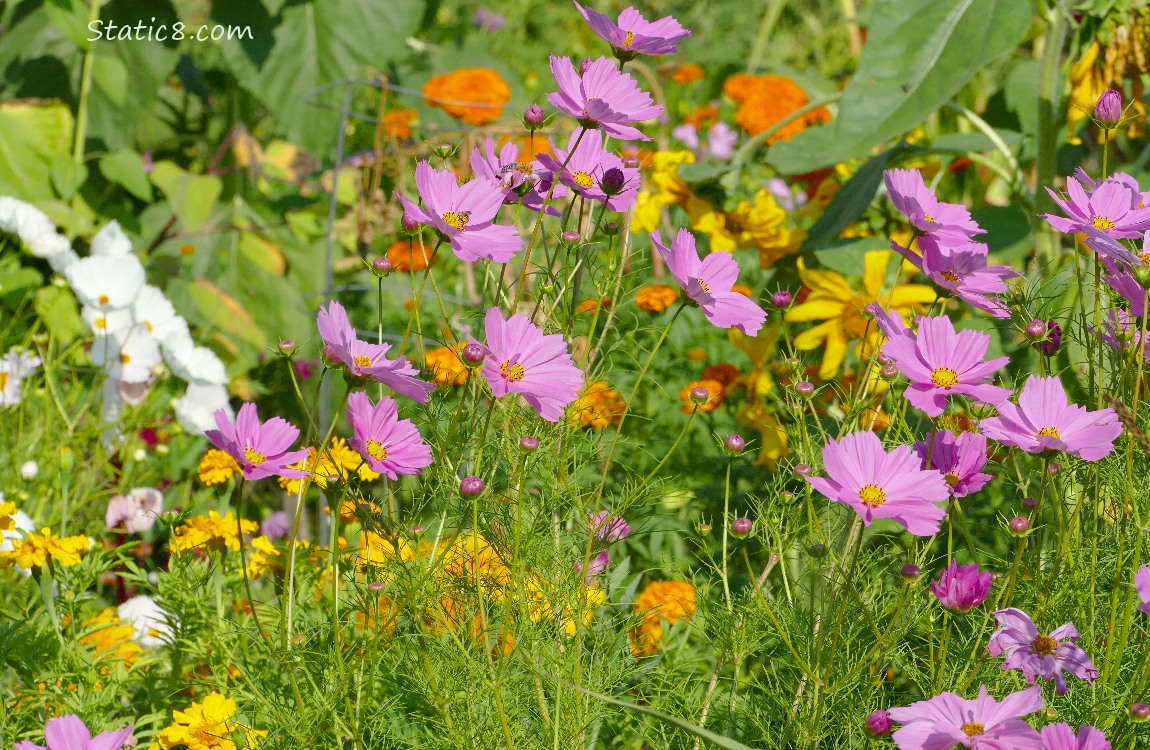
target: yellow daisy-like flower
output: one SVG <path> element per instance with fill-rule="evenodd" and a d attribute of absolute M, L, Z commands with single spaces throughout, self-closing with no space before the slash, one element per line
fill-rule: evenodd
<path fill-rule="evenodd" d="M 83 554 L 91 547 L 91 540 L 85 535 L 63 537 L 52 535 L 50 528 L 45 527 L 39 533 L 31 532 L 23 539 L 13 539 L 13 550 L 0 553 L 0 567 L 6 567 L 14 564 L 24 569 L 43 568 L 51 559 L 57 566 L 68 567 L 79 564 Z"/>
<path fill-rule="evenodd" d="M 78 640 L 84 646 L 92 648 L 94 661 L 104 666 L 115 664 L 128 668 L 138 661 L 142 653 L 142 648 L 134 642 L 135 628 L 129 623 L 124 621 L 119 617 L 115 608 L 108 607 L 98 614 L 84 621 L 84 626 L 90 630 Z"/>
<path fill-rule="evenodd" d="M 240 733 L 244 735 L 246 747 L 254 747 L 258 738 L 266 736 L 267 731 L 255 730 L 233 721 L 237 708 L 234 700 L 213 691 L 199 703 L 194 703 L 185 710 L 173 712 L 173 724 L 156 734 L 156 741 L 163 750 L 182 746 L 188 750 L 236 750 L 237 746 L 232 739 L 233 734 Z"/>
<path fill-rule="evenodd" d="M 790 229 L 787 224 L 787 214 L 769 191 L 762 189 L 754 197 L 753 201 L 741 201 L 729 217 L 727 224 L 740 227 L 739 246 L 756 248 L 759 252 L 761 268 L 766 269 L 782 258 L 797 252 L 805 238 L 805 231 Z"/>
<path fill-rule="evenodd" d="M 322 456 L 317 461 L 317 448 L 308 447 L 309 454 L 307 460 L 290 464 L 289 468 L 312 472 L 312 482 L 325 490 L 329 480 L 346 479 L 354 472 L 362 481 L 373 481 L 381 476 L 370 469 L 363 457 L 350 447 L 345 439 L 336 435 Z M 298 495 L 302 479 L 296 478 L 277 477 L 277 483 L 290 495 Z"/>
<path fill-rule="evenodd" d="M 686 203 L 685 207 L 691 222 L 692 229 L 708 235 L 712 252 L 732 252 L 738 247 L 739 241 L 738 230 L 729 226 L 727 214 L 714 208 L 709 202 L 692 194 Z"/>
<path fill-rule="evenodd" d="M 233 513 L 229 511 L 226 515 L 222 516 L 214 509 L 207 514 L 190 518 L 176 529 L 174 538 L 169 542 L 172 552 L 182 552 L 197 548 L 207 548 L 219 550 L 226 549 L 237 553 L 240 548 L 239 534 L 241 530 Z M 248 535 L 255 534 L 259 527 L 257 522 L 245 519 L 242 523 L 242 533 Z"/>
<path fill-rule="evenodd" d="M 663 621 L 672 626 L 681 620 L 689 620 L 696 609 L 696 589 L 691 583 L 683 581 L 653 581 L 634 600 L 634 610 L 640 617 L 640 623 L 630 634 L 632 654 L 637 658 L 655 654 L 661 647 L 663 639 Z"/>
<path fill-rule="evenodd" d="M 749 404 L 739 411 L 736 417 L 738 421 L 760 431 L 760 444 L 757 457 L 751 465 L 767 467 L 770 471 L 774 471 L 779 461 L 789 454 L 788 437 L 786 431 L 776 417 L 772 414 L 760 403 Z"/>
<path fill-rule="evenodd" d="M 582 426 L 602 429 L 610 425 L 616 426 L 620 423 L 626 404 L 622 394 L 610 388 L 606 380 L 598 380 L 584 387 L 571 413 L 572 422 Z"/>
<path fill-rule="evenodd" d="M 282 570 L 282 564 L 280 551 L 268 537 L 263 535 L 252 538 L 248 553 L 248 563 L 246 574 L 249 578 L 257 578 L 267 573 L 271 573 Z"/>
<path fill-rule="evenodd" d="M 631 232 L 650 232 L 658 229 L 663 208 L 672 205 L 680 205 L 686 203 L 691 194 L 689 186 L 678 176 L 679 165 L 694 163 L 695 159 L 693 152 L 685 150 L 676 151 L 658 151 L 651 155 L 650 172 L 647 181 L 650 188 L 639 193 L 632 219 Z"/>
<path fill-rule="evenodd" d="M 7 502 L 0 502 L 0 531 L 9 530 L 13 528 L 15 523 L 14 516 L 17 511 L 17 507 L 15 503 Z"/>
<path fill-rule="evenodd" d="M 789 309 L 784 316 L 787 322 L 822 322 L 796 336 L 793 342 L 797 349 L 807 352 L 825 345 L 819 376 L 824 379 L 831 379 L 838 373 L 845 359 L 849 341 L 860 341 L 859 357 L 867 356 L 880 336 L 877 328 L 864 312 L 864 307 L 879 301 L 884 307 L 896 309 L 907 319 L 915 314 L 920 306 L 934 302 L 937 296 L 932 287 L 919 284 L 897 284 L 889 293 L 883 290 L 885 274 L 893 254 L 889 251 L 870 251 L 865 254 L 862 291 L 855 291 L 842 275 L 833 271 L 807 269 L 802 259 L 797 262 L 801 281 L 811 291 L 804 302 Z"/>
<path fill-rule="evenodd" d="M 580 601 L 577 613 L 570 608 L 565 609 L 562 622 L 564 634 L 568 637 L 574 637 L 580 629 L 590 627 L 595 611 L 604 604 L 606 598 L 604 590 L 598 584 L 594 584 L 580 589 Z"/>
<path fill-rule="evenodd" d="M 240 471 L 240 467 L 233 457 L 223 450 L 212 448 L 207 451 L 200 461 L 198 468 L 198 477 L 203 484 L 209 486 L 225 482 Z"/>

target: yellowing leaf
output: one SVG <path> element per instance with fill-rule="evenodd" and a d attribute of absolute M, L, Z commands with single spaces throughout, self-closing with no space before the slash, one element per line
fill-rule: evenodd
<path fill-rule="evenodd" d="M 266 343 L 266 336 L 246 309 L 234 298 L 220 290 L 217 286 L 203 279 L 198 279 L 189 286 L 189 292 L 198 309 L 211 325 L 255 347 L 263 347 Z"/>

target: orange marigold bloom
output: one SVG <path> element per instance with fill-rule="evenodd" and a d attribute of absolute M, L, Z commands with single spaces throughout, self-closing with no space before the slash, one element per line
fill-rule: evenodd
<path fill-rule="evenodd" d="M 750 287 L 743 285 L 737 284 L 732 287 L 732 291 L 738 293 L 742 294 L 750 298 L 753 298 L 753 291 Z"/>
<path fill-rule="evenodd" d="M 601 306 L 606 309 L 611 307 L 612 301 L 611 297 L 604 297 L 600 298 L 592 298 L 581 301 L 577 306 L 576 313 L 594 312 Z"/>
<path fill-rule="evenodd" d="M 395 108 L 385 113 L 380 126 L 382 131 L 386 135 L 402 139 L 410 138 L 412 134 L 411 124 L 417 120 L 418 114 L 416 110 L 408 108 Z"/>
<path fill-rule="evenodd" d="M 700 348 L 692 348 L 687 351 L 688 360 L 689 359 L 694 362 L 703 362 L 707 357 L 706 351 Z"/>
<path fill-rule="evenodd" d="M 707 130 L 710 124 L 718 119 L 720 112 L 718 107 L 711 105 L 704 105 L 693 108 L 684 118 L 684 123 L 694 125 L 697 131 L 701 133 Z"/>
<path fill-rule="evenodd" d="M 642 287 L 635 292 L 635 303 L 638 308 L 647 312 L 658 313 L 664 311 L 678 300 L 678 291 L 675 287 L 667 285 L 651 285 Z"/>
<path fill-rule="evenodd" d="M 580 426 L 587 426 L 597 429 L 603 429 L 609 425 L 618 426 L 627 404 L 621 393 L 611 388 L 604 379 L 589 384 L 582 390 L 572 412 L 573 419 L 577 419 Z"/>
<path fill-rule="evenodd" d="M 400 240 L 391 245 L 384 253 L 392 264 L 393 272 L 418 272 L 426 269 L 429 264 L 434 264 L 436 260 L 433 247 L 426 244 L 422 245 L 417 241 Z"/>
<path fill-rule="evenodd" d="M 435 383 L 441 387 L 464 385 L 469 380 L 470 371 L 460 358 L 459 353 L 464 345 L 461 343 L 450 346 L 441 346 L 427 352 L 425 356 L 425 367 L 433 373 Z"/>
<path fill-rule="evenodd" d="M 710 396 L 707 402 L 697 406 L 698 410 L 702 412 L 713 412 L 725 401 L 727 393 L 723 383 L 718 380 L 710 379 L 701 379 L 690 383 L 684 387 L 680 394 L 680 399 L 683 403 L 682 412 L 689 414 L 695 410 L 696 405 L 691 399 L 690 394 L 693 389 L 699 387 L 705 388 Z"/>
<path fill-rule="evenodd" d="M 143 649 L 134 642 L 135 630 L 132 624 L 124 621 L 119 617 L 115 608 L 108 607 L 97 615 L 84 621 L 84 627 L 92 629 L 78 640 L 84 646 L 93 648 L 93 660 L 105 666 L 114 663 L 128 668 L 138 661 Z"/>
<path fill-rule="evenodd" d="M 511 90 L 508 84 L 496 71 L 486 68 L 468 68 L 434 77 L 423 86 L 425 104 L 441 108 L 450 115 L 471 125 L 482 126 L 498 120 L 502 115 L 504 107 L 511 98 Z"/>
<path fill-rule="evenodd" d="M 696 588 L 687 581 L 654 581 L 646 586 L 634 600 L 635 613 L 640 616 L 640 623 L 630 632 L 631 648 L 633 655 L 637 658 L 654 655 L 661 648 L 664 634 L 663 625 L 664 620 L 670 626 L 682 621 L 689 621 L 696 610 Z"/>
<path fill-rule="evenodd" d="M 701 380 L 714 380 L 720 382 L 725 388 L 731 385 L 739 376 L 739 370 L 733 365 L 726 362 L 722 362 L 707 367 L 704 371 Z"/>
<path fill-rule="evenodd" d="M 806 93 L 799 85 L 784 76 L 777 75 L 751 76 L 740 74 L 729 79 L 724 86 L 724 93 L 740 104 L 735 120 L 738 125 L 751 136 L 758 135 L 809 103 Z M 830 113 L 824 106 L 791 121 L 766 140 L 768 145 L 788 140 L 803 130 L 809 125 L 829 121 L 831 117 Z"/>
<path fill-rule="evenodd" d="M 704 78 L 704 70 L 701 65 L 690 63 L 686 63 L 676 66 L 670 76 L 671 80 L 677 83 L 685 85 L 697 82 Z"/>

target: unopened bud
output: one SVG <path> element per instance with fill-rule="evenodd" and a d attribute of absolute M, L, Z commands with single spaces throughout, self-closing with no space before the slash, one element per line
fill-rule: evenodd
<path fill-rule="evenodd" d="M 531 435 L 527 435 L 522 437 L 519 444 L 521 449 L 522 450 L 529 453 L 536 451 L 539 447 L 539 441 L 537 437 Z"/>
<path fill-rule="evenodd" d="M 391 272 L 393 268 L 393 264 L 389 258 L 385 256 L 381 256 L 375 258 L 372 262 L 371 266 L 374 273 L 379 276 L 385 276 Z"/>
<path fill-rule="evenodd" d="M 600 188 L 605 195 L 612 196 L 617 195 L 622 192 L 626 185 L 626 179 L 624 173 L 619 168 L 613 167 L 606 170 L 600 180 Z"/>
<path fill-rule="evenodd" d="M 710 394 L 707 388 L 703 386 L 697 386 L 690 390 L 689 398 L 692 402 L 698 405 L 704 405 L 710 400 Z"/>
<path fill-rule="evenodd" d="M 70 474 L 74 468 L 75 462 L 74 454 L 71 448 L 67 446 L 62 446 L 58 448 L 58 467 L 60 472 L 66 474 Z"/>
<path fill-rule="evenodd" d="M 464 364 L 470 367 L 476 367 L 482 364 L 486 357 L 486 353 L 483 347 L 479 343 L 471 342 L 463 347 L 460 357 Z"/>
<path fill-rule="evenodd" d="M 465 477 L 461 480 L 459 490 L 461 495 L 465 497 L 472 498 L 479 496 L 484 490 L 484 483 L 478 476 L 470 475 Z"/>
<path fill-rule="evenodd" d="M 793 296 L 791 292 L 786 290 L 780 290 L 772 294 L 771 299 L 771 304 L 777 308 L 784 308 L 789 306 L 793 300 Z"/>
<path fill-rule="evenodd" d="M 1100 126 L 1110 129 L 1118 125 L 1122 118 L 1122 98 L 1119 92 L 1111 88 L 1102 93 L 1098 99 L 1094 111 L 1094 118 Z"/>
<path fill-rule="evenodd" d="M 731 434 L 726 439 L 724 443 L 725 448 L 731 455 L 737 455 L 745 449 L 745 440 L 740 434 Z"/>
<path fill-rule="evenodd" d="M 814 384 L 808 381 L 801 381 L 795 385 L 795 390 L 798 395 L 804 398 L 809 398 L 814 395 L 816 389 L 815 388 Z"/>
<path fill-rule="evenodd" d="M 736 518 L 731 524 L 730 529 L 732 535 L 737 539 L 743 539 L 749 536 L 753 529 L 753 521 L 745 517 Z"/>
<path fill-rule="evenodd" d="M 525 110 L 523 117 L 524 125 L 530 130 L 534 130 L 543 124 L 546 118 L 546 114 L 542 107 L 537 104 L 533 104 Z"/>

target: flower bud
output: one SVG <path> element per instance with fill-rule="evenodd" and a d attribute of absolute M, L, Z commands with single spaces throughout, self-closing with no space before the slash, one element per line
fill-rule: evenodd
<path fill-rule="evenodd" d="M 573 246 L 580 242 L 581 236 L 579 232 L 570 230 L 562 233 L 561 240 L 564 245 Z"/>
<path fill-rule="evenodd" d="M 484 483 L 478 476 L 470 475 L 465 477 L 461 480 L 459 490 L 461 495 L 468 498 L 473 498 L 478 496 L 484 491 Z"/>
<path fill-rule="evenodd" d="M 705 405 L 710 399 L 710 394 L 707 388 L 703 386 L 697 386 L 690 390 L 689 396 L 691 401 L 697 405 Z"/>
<path fill-rule="evenodd" d="M 876 355 L 876 360 L 880 366 L 884 366 L 889 364 L 893 364 L 893 360 L 888 356 L 880 352 Z"/>
<path fill-rule="evenodd" d="M 523 117 L 523 121 L 526 128 L 533 131 L 537 129 L 544 124 L 546 118 L 546 114 L 542 107 L 537 104 L 533 104 L 525 110 Z"/>
<path fill-rule="evenodd" d="M 371 266 L 373 273 L 381 277 L 388 275 L 393 270 L 393 265 L 390 259 L 385 256 L 380 256 L 373 259 Z"/>
<path fill-rule="evenodd" d="M 1135 720 L 1140 722 L 1150 718 L 1150 705 L 1140 702 L 1136 702 L 1131 705 L 1130 710 L 1131 715 Z"/>
<path fill-rule="evenodd" d="M 58 448 L 58 467 L 60 472 L 64 474 L 70 474 L 74 468 L 75 462 L 74 454 L 71 448 L 67 446 L 62 446 Z"/>
<path fill-rule="evenodd" d="M 1015 516 L 1009 520 L 1009 527 L 1012 534 L 1021 536 L 1026 534 L 1030 527 L 1030 523 L 1029 519 L 1023 516 Z"/>
<path fill-rule="evenodd" d="M 1122 97 L 1119 92 L 1111 88 L 1102 93 L 1098 99 L 1094 111 L 1094 118 L 1102 128 L 1111 129 L 1118 125 L 1122 118 Z"/>
<path fill-rule="evenodd" d="M 899 374 L 899 369 L 895 363 L 892 362 L 884 365 L 880 368 L 880 377 L 886 380 L 891 381 L 895 380 Z"/>
<path fill-rule="evenodd" d="M 418 232 L 420 228 L 420 222 L 406 212 L 402 215 L 401 222 L 401 227 L 403 231 L 410 234 L 414 234 Z"/>
<path fill-rule="evenodd" d="M 640 165 L 640 161 L 638 157 L 634 155 L 628 155 L 622 159 L 624 167 L 632 169 L 638 168 Z"/>
<path fill-rule="evenodd" d="M 296 341 L 290 339 L 280 340 L 277 346 L 278 353 L 284 357 L 290 357 L 297 351 L 297 345 Z"/>
<path fill-rule="evenodd" d="M 793 472 L 797 478 L 804 478 L 809 476 L 812 472 L 812 468 L 809 464 L 803 463 L 793 466 Z"/>
<path fill-rule="evenodd" d="M 724 446 L 726 451 L 732 455 L 737 455 L 745 449 L 745 440 L 740 434 L 731 434 L 725 439 Z"/>
<path fill-rule="evenodd" d="M 1058 475 L 1061 472 L 1062 468 L 1061 464 L 1056 462 L 1051 462 L 1047 468 L 1049 475 L 1054 476 Z"/>
<path fill-rule="evenodd" d="M 922 572 L 919 565 L 912 563 L 907 563 L 900 567 L 900 575 L 909 581 L 914 580 L 920 577 Z"/>
<path fill-rule="evenodd" d="M 789 490 L 785 490 L 780 493 L 782 499 L 787 502 L 793 502 L 795 498 L 795 493 Z"/>
<path fill-rule="evenodd" d="M 1033 497 L 1026 497 L 1021 500 L 1023 506 L 1030 509 L 1037 507 L 1038 503 L 1038 499 Z"/>
<path fill-rule="evenodd" d="M 800 364 L 799 358 L 795 357 L 788 357 L 785 361 L 786 366 L 793 368 L 798 368 Z"/>
<path fill-rule="evenodd" d="M 753 529 L 753 521 L 745 517 L 741 517 L 734 520 L 730 526 L 730 533 L 737 539 L 744 539 L 750 535 Z"/>
<path fill-rule="evenodd" d="M 334 349 L 331 345 L 325 345 L 321 352 L 321 356 L 325 365 L 329 368 L 341 367 L 341 363 Z"/>
<path fill-rule="evenodd" d="M 23 463 L 20 468 L 20 477 L 26 481 L 32 481 L 38 476 L 39 470 L 38 462 L 31 460 Z"/>
<path fill-rule="evenodd" d="M 893 724 L 891 716 L 886 710 L 877 710 L 870 713 L 867 717 L 865 723 L 865 727 L 868 734 L 874 738 L 883 738 L 890 734 Z"/>
<path fill-rule="evenodd" d="M 522 437 L 519 444 L 522 451 L 530 453 L 536 451 L 539 447 L 539 441 L 537 437 L 531 435 L 527 435 Z"/>
<path fill-rule="evenodd" d="M 458 149 L 454 144 L 447 143 L 443 143 L 438 145 L 433 149 L 432 154 L 437 157 L 444 160 L 449 159 L 455 155 Z"/>
<path fill-rule="evenodd" d="M 793 302 L 793 296 L 791 292 L 787 290 L 780 290 L 772 294 L 771 299 L 771 304 L 777 308 L 786 308 Z"/>
<path fill-rule="evenodd" d="M 810 398 L 815 392 L 815 388 L 814 384 L 808 381 L 801 381 L 795 385 L 795 390 L 798 395 L 804 398 Z"/>
<path fill-rule="evenodd" d="M 147 452 L 142 448 L 137 448 L 133 453 L 133 460 L 138 463 L 146 460 L 147 456 Z"/>
<path fill-rule="evenodd" d="M 697 524 L 696 529 L 700 536 L 706 537 L 711 533 L 712 529 L 711 525 L 705 522 L 701 522 Z"/>
<path fill-rule="evenodd" d="M 1025 329 L 1025 333 L 1028 338 L 1036 342 L 1045 339 L 1047 332 L 1046 322 L 1040 319 L 1035 319 L 1030 322 Z"/>
<path fill-rule="evenodd" d="M 607 236 L 614 236 L 618 234 L 621 228 L 619 223 L 614 221 L 604 223 L 602 230 Z"/>
<path fill-rule="evenodd" d="M 1038 345 L 1041 352 L 1047 356 L 1053 356 L 1058 352 L 1061 346 L 1063 338 L 1063 328 L 1055 321 L 1051 320 L 1047 322 L 1047 338 Z"/>
<path fill-rule="evenodd" d="M 376 592 L 382 591 L 385 587 L 385 583 L 381 581 L 374 581 L 367 584 L 367 588 L 369 591 Z"/>
<path fill-rule="evenodd" d="M 815 543 L 810 548 L 810 555 L 815 558 L 821 558 L 825 556 L 827 552 L 827 548 L 825 544 L 821 543 Z"/>
<path fill-rule="evenodd" d="M 600 180 L 600 188 L 605 195 L 612 196 L 617 195 L 623 191 L 626 186 L 626 179 L 624 173 L 619 168 L 613 167 L 606 170 Z"/>
<path fill-rule="evenodd" d="M 460 357 L 464 364 L 470 367 L 476 367 L 482 364 L 486 357 L 486 353 L 483 347 L 479 343 L 471 342 L 464 346 L 460 354 Z"/>

